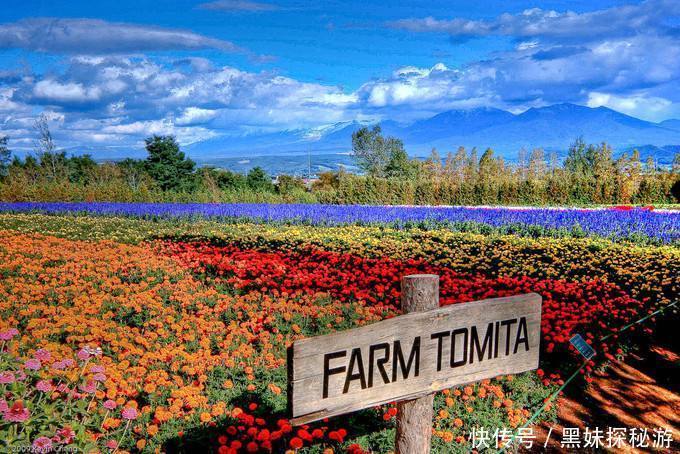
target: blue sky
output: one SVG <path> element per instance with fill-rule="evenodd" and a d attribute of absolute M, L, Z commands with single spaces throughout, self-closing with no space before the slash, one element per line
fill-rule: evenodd
<path fill-rule="evenodd" d="M 138 0 L 96 1 L 4 0 L 0 18 L 0 127 L 16 149 L 29 149 L 33 142 L 32 119 L 44 111 L 61 145 L 72 147 L 138 147 L 149 133 L 173 133 L 186 144 L 221 135 L 236 135 L 323 126 L 344 121 L 393 119 L 404 123 L 451 109 L 494 107 L 520 112 L 530 107 L 569 102 L 592 106 L 604 105 L 653 122 L 680 117 L 680 3 L 675 0 L 619 1 L 419 1 L 409 2 L 359 1 L 297 2 L 293 1 L 201 0 L 164 1 Z"/>

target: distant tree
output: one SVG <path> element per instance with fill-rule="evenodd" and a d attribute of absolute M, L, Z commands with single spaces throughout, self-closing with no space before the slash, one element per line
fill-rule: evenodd
<path fill-rule="evenodd" d="M 675 173 L 680 173 L 680 153 L 675 153 L 674 158 L 672 165 L 672 172 Z"/>
<path fill-rule="evenodd" d="M 467 161 L 467 153 L 465 147 L 459 146 L 455 154 L 448 152 L 445 167 L 445 173 L 451 177 L 459 183 L 463 180 L 465 172 L 465 168 Z"/>
<path fill-rule="evenodd" d="M 249 171 L 246 178 L 247 185 L 252 189 L 258 191 L 266 191 L 270 192 L 273 191 L 274 187 L 270 177 L 267 174 L 261 167 L 257 166 Z"/>
<path fill-rule="evenodd" d="M 653 175 L 647 175 L 642 179 L 635 198 L 635 203 L 642 203 L 646 204 L 651 203 L 655 203 L 655 201 L 661 201 L 665 199 L 665 190 L 662 185 L 660 180 L 653 177 Z"/>
<path fill-rule="evenodd" d="M 243 174 L 222 169 L 216 169 L 212 172 L 215 179 L 219 188 L 223 190 L 228 189 L 238 189 L 247 186 L 246 178 Z"/>
<path fill-rule="evenodd" d="M 312 186 L 313 190 L 320 191 L 326 191 L 336 189 L 340 186 L 340 179 L 344 172 L 341 167 L 341 171 L 337 172 L 323 172 L 318 175 L 318 180 L 313 182 Z"/>
<path fill-rule="evenodd" d="M 67 171 L 67 158 L 65 152 L 57 152 L 55 143 L 49 127 L 48 117 L 43 113 L 35 120 L 34 128 L 38 134 L 38 138 L 36 144 L 36 152 L 42 169 L 46 177 L 50 180 L 56 180 L 64 177 Z"/>
<path fill-rule="evenodd" d="M 528 168 L 529 164 L 527 156 L 527 150 L 523 147 L 519 150 L 518 154 L 517 167 L 520 178 L 523 180 L 527 178 Z"/>
<path fill-rule="evenodd" d="M 192 190 L 195 186 L 195 180 L 194 175 L 195 163 L 190 159 L 186 158 L 184 153 L 180 149 L 178 144 L 173 136 L 159 136 L 155 135 L 145 140 L 148 156 L 146 160 L 146 170 L 150 176 L 158 185 L 163 190 Z"/>
<path fill-rule="evenodd" d="M 287 175 L 279 175 L 277 185 L 277 189 L 280 194 L 288 194 L 292 193 L 296 191 L 305 191 L 306 189 L 305 185 L 302 179 Z"/>
<path fill-rule="evenodd" d="M 352 148 L 353 154 L 360 168 L 364 170 L 367 174 L 374 176 L 383 176 L 389 157 L 381 132 L 381 126 L 377 125 L 370 129 L 364 126 L 352 134 Z"/>
<path fill-rule="evenodd" d="M 646 161 L 645 166 L 647 173 L 652 173 L 657 170 L 656 169 L 656 164 L 653 156 L 649 155 L 651 156 L 648 156 Z"/>
<path fill-rule="evenodd" d="M 528 178 L 533 179 L 539 179 L 543 177 L 547 171 L 547 168 L 545 160 L 545 154 L 543 148 L 536 148 L 531 151 L 528 163 Z"/>
<path fill-rule="evenodd" d="M 466 182 L 473 183 L 477 180 L 479 163 L 478 160 L 478 156 L 476 147 L 473 147 L 468 156 L 465 164 L 464 171 L 464 179 Z"/>
<path fill-rule="evenodd" d="M 48 117 L 43 113 L 35 120 L 34 128 L 38 135 L 36 147 L 39 153 L 52 153 L 56 151 L 56 146 L 49 127 Z"/>
<path fill-rule="evenodd" d="M 86 184 L 90 183 L 92 176 L 97 170 L 97 163 L 93 160 L 89 154 L 87 154 L 80 156 L 73 156 L 67 160 L 67 164 L 69 179 L 71 182 L 79 184 Z"/>
<path fill-rule="evenodd" d="M 587 173 L 590 167 L 587 156 L 587 149 L 588 147 L 582 137 L 579 137 L 574 143 L 570 145 L 567 156 L 564 163 L 564 169 L 574 175 L 583 175 Z"/>
<path fill-rule="evenodd" d="M 148 178 L 145 168 L 146 164 L 145 161 L 131 158 L 126 158 L 116 164 L 120 171 L 122 177 L 127 184 L 133 191 L 137 191 L 145 177 Z"/>
<path fill-rule="evenodd" d="M 23 164 L 23 168 L 30 179 L 33 183 L 37 182 L 40 178 L 41 174 L 41 166 L 37 160 L 34 156 L 28 155 Z"/>
<path fill-rule="evenodd" d="M 487 148 L 481 157 L 479 161 L 478 170 L 479 180 L 485 183 L 489 183 L 493 181 L 498 176 L 499 164 L 494 156 L 494 152 L 491 148 Z"/>
<path fill-rule="evenodd" d="M 103 185 L 115 183 L 117 187 L 123 178 L 121 169 L 114 162 L 104 162 L 100 164 L 97 164 L 86 173 L 85 178 L 85 183 L 88 184 Z"/>
<path fill-rule="evenodd" d="M 7 177 L 8 173 L 9 166 L 12 158 L 12 154 L 8 147 L 9 136 L 0 136 L 0 177 Z"/>
<path fill-rule="evenodd" d="M 433 147 L 429 155 L 425 162 L 425 167 L 427 171 L 431 174 L 435 176 L 441 176 L 444 172 L 444 168 L 442 164 L 442 159 L 437 149 Z"/>
<path fill-rule="evenodd" d="M 635 149 L 630 157 L 624 151 L 615 162 L 615 171 L 618 182 L 617 186 L 618 196 L 621 202 L 626 203 L 630 203 L 633 197 L 637 192 L 641 176 L 641 166 L 639 158 L 639 151 Z"/>
<path fill-rule="evenodd" d="M 401 140 L 390 137 L 385 140 L 385 145 L 389 153 L 389 159 L 384 172 L 387 177 L 407 179 L 413 176 L 414 165 L 409 159 Z"/>
<path fill-rule="evenodd" d="M 553 150 L 553 151 L 550 152 L 549 159 L 549 169 L 551 173 L 554 173 L 557 169 L 559 165 L 559 161 L 557 152 Z"/>
<path fill-rule="evenodd" d="M 674 198 L 676 203 L 680 203 L 680 179 L 677 179 L 674 183 L 671 188 L 671 193 Z"/>

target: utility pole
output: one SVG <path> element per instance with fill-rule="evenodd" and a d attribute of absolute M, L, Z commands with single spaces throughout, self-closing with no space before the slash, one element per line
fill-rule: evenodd
<path fill-rule="evenodd" d="M 309 147 L 308 150 L 308 183 L 311 179 L 311 147 Z"/>

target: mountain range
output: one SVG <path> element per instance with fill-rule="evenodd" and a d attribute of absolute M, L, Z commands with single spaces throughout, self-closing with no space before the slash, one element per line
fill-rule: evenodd
<path fill-rule="evenodd" d="M 494 108 L 480 108 L 468 110 L 451 110 L 408 124 L 388 120 L 381 123 L 383 134 L 402 139 L 411 157 L 426 156 L 434 146 L 442 155 L 462 145 L 468 148 L 476 147 L 481 150 L 491 147 L 499 155 L 510 161 L 515 160 L 521 147 L 529 150 L 540 147 L 564 157 L 570 144 L 580 136 L 588 143 L 608 142 L 617 154 L 638 147 L 643 157 L 651 155 L 661 164 L 669 164 L 680 149 L 680 120 L 668 120 L 658 123 L 648 122 L 605 107 L 594 108 L 568 103 L 530 109 L 518 114 Z M 314 155 L 343 154 L 351 151 L 351 134 L 368 123 L 348 122 L 312 129 L 302 129 L 263 134 L 252 134 L 240 136 L 219 136 L 184 147 L 190 156 L 200 162 L 224 158 L 287 155 Z"/>

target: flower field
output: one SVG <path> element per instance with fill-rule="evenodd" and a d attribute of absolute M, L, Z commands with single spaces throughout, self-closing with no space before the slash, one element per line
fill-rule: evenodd
<path fill-rule="evenodd" d="M 537 291 L 543 298 L 541 358 L 540 370 L 447 390 L 436 395 L 433 446 L 435 452 L 469 452 L 469 430 L 476 425 L 515 428 L 521 426 L 580 360 L 568 343 L 573 333 L 580 333 L 599 351 L 577 386 L 586 386 L 591 372 L 630 347 L 636 337 L 653 335 L 653 325 L 642 325 L 619 336 L 616 330 L 679 297 L 680 249 L 670 238 L 677 229 L 677 215 L 617 210 L 614 216 L 622 222 L 645 223 L 639 216 L 659 216 L 668 235 L 655 244 L 645 239 L 614 241 L 607 232 L 591 230 L 587 237 L 512 235 L 498 229 L 482 233 L 438 226 L 426 228 L 369 221 L 363 226 L 336 221 L 296 224 L 253 222 L 249 213 L 238 223 L 202 218 L 165 217 L 155 211 L 139 218 L 128 212 L 114 217 L 95 209 L 97 216 L 17 213 L 0 213 L 0 385 L 5 393 L 0 401 L 0 437 L 8 447 L 32 445 L 37 451 L 69 446 L 104 452 L 207 451 L 224 452 L 386 452 L 392 449 L 396 407 L 387 405 L 301 427 L 291 427 L 286 414 L 286 347 L 296 339 L 352 328 L 399 314 L 400 276 L 415 273 L 440 274 L 442 305 Z M 554 406 L 541 416 L 552 418 Z M 615 236 L 621 225 L 611 224 Z M 488 225 L 503 225 L 498 219 Z"/>
<path fill-rule="evenodd" d="M 505 208 L 481 207 L 372 206 L 350 205 L 291 204 L 283 205 L 259 204 L 213 204 L 203 203 L 183 204 L 161 203 L 46 203 L 16 202 L 12 203 L 0 203 L 0 212 L 35 212 L 51 214 L 86 213 L 90 215 L 123 216 L 172 219 L 193 218 L 260 221 L 270 223 L 290 223 L 320 225 L 369 224 L 386 224 L 398 227 L 421 226 L 438 227 L 487 232 L 491 229 L 507 233 L 517 233 L 531 235 L 575 235 L 602 236 L 616 239 L 623 238 L 643 239 L 665 243 L 680 241 L 680 212 L 655 211 L 650 207 L 643 208 L 617 207 L 610 209 Z"/>

